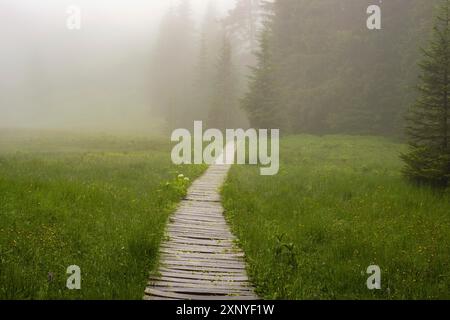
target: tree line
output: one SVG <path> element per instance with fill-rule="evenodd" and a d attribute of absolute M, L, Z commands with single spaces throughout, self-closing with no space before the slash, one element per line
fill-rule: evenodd
<path fill-rule="evenodd" d="M 329 1 L 298 0 L 280 0 L 268 3 L 268 15 L 259 39 L 256 67 L 252 67 L 249 89 L 241 103 L 253 127 L 279 127 L 290 133 L 344 133 L 401 136 L 405 133 L 410 149 L 402 157 L 405 163 L 404 175 L 415 182 L 447 187 L 450 178 L 450 1 L 392 0 L 381 3 L 383 15 L 383 30 L 369 31 L 365 26 L 363 12 L 372 2 L 364 0 Z"/>
<path fill-rule="evenodd" d="M 405 175 L 416 181 L 426 181 L 446 186 L 450 175 L 449 126 L 449 112 L 447 102 L 449 50 L 448 26 L 445 14 L 450 0 L 393 0 L 377 3 L 382 9 L 382 30 L 369 30 L 366 24 L 368 7 L 374 3 L 370 0 L 271 0 L 237 0 L 236 7 L 219 20 L 213 0 L 211 1 L 201 24 L 196 27 L 190 17 L 189 0 L 183 0 L 179 6 L 171 9 L 162 22 L 160 36 L 155 50 L 154 65 L 156 103 L 170 128 L 191 127 L 194 120 L 203 120 L 208 127 L 223 128 L 251 127 L 280 129 L 282 134 L 371 134 L 407 138 L 411 151 L 404 155 Z M 434 9 L 441 4 L 441 10 Z"/>
<path fill-rule="evenodd" d="M 382 30 L 368 30 L 366 24 L 366 9 L 374 2 L 369 0 L 324 1 L 304 0 L 279 0 L 267 5 L 266 21 L 259 40 L 258 63 L 252 70 L 250 83 L 251 89 L 245 96 L 243 106 L 247 113 L 252 126 L 280 126 L 285 133 L 340 133 L 398 135 L 403 133 L 404 114 L 415 97 L 414 86 L 418 72 L 417 63 L 420 56 L 419 47 L 427 39 L 432 21 L 433 1 L 413 0 L 390 0 L 380 4 L 382 12 Z"/>
<path fill-rule="evenodd" d="M 195 22 L 192 16 L 190 0 L 182 0 L 179 4 L 170 8 L 161 22 L 159 36 L 156 42 L 152 59 L 152 69 L 153 85 L 151 92 L 154 103 L 154 111 L 165 119 L 169 129 L 192 126 L 194 120 L 202 120 L 208 127 L 219 128 L 236 128 L 249 126 L 246 115 L 238 101 L 246 90 L 247 82 L 248 66 L 253 64 L 254 59 L 253 52 L 257 46 L 256 39 L 260 17 L 260 0 L 239 0 L 234 8 L 224 16 L 219 14 L 215 0 L 210 0 L 205 13 L 199 24 Z"/>

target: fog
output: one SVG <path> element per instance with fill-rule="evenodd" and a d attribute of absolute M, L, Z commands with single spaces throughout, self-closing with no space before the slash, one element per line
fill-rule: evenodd
<path fill-rule="evenodd" d="M 157 105 L 150 89 L 156 79 L 152 73 L 152 56 L 161 20 L 168 8 L 177 5 L 177 1 L 161 0 L 25 0 L 0 0 L 0 127 L 14 128 L 18 127 L 117 130 L 152 130 L 163 125 L 164 121 L 155 110 L 162 107 Z M 81 8 L 81 30 L 68 30 L 66 23 L 68 16 L 67 9 L 71 4 Z M 204 13 L 208 0 L 191 0 L 192 19 L 198 24 Z M 219 15 L 223 15 L 234 6 L 234 0 L 216 0 Z M 174 53 L 174 59 L 181 59 L 180 53 Z"/>

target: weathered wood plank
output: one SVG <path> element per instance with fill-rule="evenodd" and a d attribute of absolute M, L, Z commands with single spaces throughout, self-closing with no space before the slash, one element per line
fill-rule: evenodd
<path fill-rule="evenodd" d="M 243 265 L 234 263 L 223 263 L 220 261 L 207 262 L 203 261 L 198 261 L 176 260 L 170 260 L 168 259 L 164 261 L 164 265 L 167 266 L 197 266 L 200 268 L 207 267 L 225 269 L 241 270 L 245 270 L 245 267 Z"/>
<path fill-rule="evenodd" d="M 245 257 L 244 253 L 240 252 L 237 252 L 233 254 L 222 254 L 212 253 L 207 255 L 202 253 L 185 253 L 181 252 L 165 251 L 159 251 L 161 252 L 161 256 L 167 255 L 181 257 L 187 258 L 185 257 L 197 258 L 199 257 L 205 259 L 220 259 L 218 260 L 227 259 L 225 260 L 231 259 L 229 260 L 237 259 L 241 260 L 244 264 L 243 258 Z"/>
<path fill-rule="evenodd" d="M 196 239 L 194 238 L 181 236 L 173 235 L 174 236 L 170 237 L 170 241 L 183 241 L 191 243 L 208 244 L 214 245 L 218 243 L 222 244 L 233 245 L 234 245 L 234 241 L 227 239 L 220 240 L 212 239 Z"/>
<path fill-rule="evenodd" d="M 212 267 L 206 266 L 200 267 L 200 266 L 178 265 L 166 264 L 165 263 L 161 265 L 168 269 L 169 270 L 176 271 L 174 270 L 185 271 L 193 271 L 206 272 L 206 273 L 218 275 L 219 274 L 235 275 L 239 275 L 243 276 L 246 275 L 245 269 L 239 270 L 241 269 L 233 269 L 225 267 Z"/>
<path fill-rule="evenodd" d="M 205 293 L 207 292 L 217 294 L 229 294 L 231 293 L 247 295 L 254 295 L 254 293 L 250 287 L 245 287 L 237 285 L 233 286 L 228 284 L 222 285 L 199 283 L 173 282 L 169 282 L 157 281 L 159 282 L 150 283 L 148 286 L 157 289 L 161 289 L 167 291 L 190 293 Z"/>
<path fill-rule="evenodd" d="M 249 281 L 248 276 L 236 275 L 231 275 L 221 274 L 211 275 L 208 273 L 197 272 L 193 272 L 177 270 L 163 270 L 163 268 L 160 268 L 160 272 L 161 276 L 165 277 L 169 277 L 189 279 L 205 280 L 216 281 Z"/>
<path fill-rule="evenodd" d="M 225 248 L 225 249 L 230 247 L 230 244 L 226 243 L 222 243 L 218 241 L 215 243 L 205 243 L 193 241 L 183 240 L 171 239 L 170 243 L 172 244 L 179 245 L 187 245 L 206 246 L 210 246 L 216 248 Z"/>
<path fill-rule="evenodd" d="M 168 230 L 169 234 L 173 234 L 175 236 L 188 236 L 195 237 L 193 236 L 204 237 L 210 237 L 206 239 L 221 239 L 225 240 L 229 239 L 231 240 L 232 238 L 229 233 L 221 232 L 216 232 L 203 230 L 190 230 L 186 228 L 168 228 Z"/>
<path fill-rule="evenodd" d="M 161 259 L 168 259 L 184 261 L 191 261 L 218 262 L 227 264 L 230 263 L 245 265 L 244 256 L 235 255 L 231 256 L 232 255 L 225 254 L 207 253 L 207 254 L 196 252 L 177 252 L 175 253 L 163 253 L 160 255 Z"/>
<path fill-rule="evenodd" d="M 177 251 L 186 252 L 207 253 L 212 253 L 225 254 L 229 252 L 234 252 L 235 249 L 231 248 L 220 248 L 204 246 L 182 245 L 168 244 L 165 244 L 161 245 L 162 248 Z"/>
<path fill-rule="evenodd" d="M 183 262 L 202 263 L 213 263 L 217 265 L 221 265 L 225 266 L 232 265 L 230 266 L 237 265 L 243 265 L 242 261 L 238 259 L 209 259 L 194 257 L 179 257 L 172 255 L 166 255 L 168 256 L 160 257 L 165 260 L 183 263 Z"/>
<path fill-rule="evenodd" d="M 188 216 L 182 216 L 180 215 L 176 218 L 172 218 L 171 221 L 173 223 L 177 223 L 199 225 L 218 227 L 225 228 L 223 227 L 227 226 L 225 220 L 202 219 L 201 219 Z"/>
<path fill-rule="evenodd" d="M 174 293 L 166 291 L 150 288 L 146 288 L 145 293 L 152 296 L 161 297 L 174 298 L 184 300 L 257 300 L 256 296 L 245 296 L 223 295 L 202 295 L 188 294 Z"/>
<path fill-rule="evenodd" d="M 157 284 L 152 287 L 158 290 L 178 293 L 193 294 L 198 294 L 221 295 L 233 295 L 252 296 L 253 294 L 251 290 L 245 289 L 224 288 L 208 287 L 190 287 L 182 286 L 184 287 L 162 286 Z"/>
<path fill-rule="evenodd" d="M 202 285 L 210 285 L 210 284 L 222 286 L 231 286 L 248 287 L 252 288 L 250 283 L 247 281 L 237 281 L 215 280 L 192 279 L 161 276 L 159 277 L 150 277 L 150 281 L 148 283 L 149 286 L 156 282 L 179 283 L 197 284 Z"/>

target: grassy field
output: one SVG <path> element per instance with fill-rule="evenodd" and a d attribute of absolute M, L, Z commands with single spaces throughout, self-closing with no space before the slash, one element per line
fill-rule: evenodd
<path fill-rule="evenodd" d="M 283 139 L 281 143 L 281 170 L 277 176 L 269 177 L 260 176 L 257 167 L 234 166 L 223 191 L 226 214 L 240 240 L 249 262 L 249 272 L 256 284 L 258 293 L 265 298 L 286 299 L 433 299 L 450 298 L 450 191 L 437 192 L 427 188 L 410 185 L 400 176 L 401 162 L 398 155 L 406 147 L 382 138 L 337 136 L 314 137 L 310 136 L 296 136 Z M 381 269 L 381 290 L 369 291 L 366 286 L 368 265 L 379 265 Z"/>
<path fill-rule="evenodd" d="M 168 215 L 182 196 L 189 182 L 177 176 L 181 174 L 193 179 L 205 169 L 201 166 L 173 166 L 170 159 L 170 142 L 158 139 L 79 135 L 53 132 L 13 131 L 2 130 L 0 134 L 0 299 L 69 299 L 73 298 L 94 299 L 141 299 L 149 271 L 156 266 L 158 247 L 163 235 L 163 231 Z M 82 279 L 81 290 L 66 290 L 66 267 L 74 264 L 80 266 Z"/>
<path fill-rule="evenodd" d="M 248 257 L 250 274 L 260 295 L 266 298 L 303 299 L 450 298 L 450 194 L 408 184 L 400 175 L 401 163 L 398 156 L 405 146 L 380 138 L 337 136 L 318 137 L 298 136 L 283 139 L 281 145 L 281 168 L 278 176 L 262 177 L 255 166 L 234 166 L 223 191 L 226 214 Z M 174 166 L 170 160 L 170 143 L 159 138 L 138 138 L 27 131 L 4 131 L 0 132 L 0 299 L 141 299 L 148 274 L 156 265 L 158 248 L 168 216 L 185 191 L 189 181 L 178 178 L 179 173 L 194 180 L 205 168 L 201 166 Z M 74 264 L 81 267 L 82 290 L 66 290 L 66 267 Z M 382 273 L 382 290 L 368 291 L 366 268 L 374 264 L 380 266 Z"/>

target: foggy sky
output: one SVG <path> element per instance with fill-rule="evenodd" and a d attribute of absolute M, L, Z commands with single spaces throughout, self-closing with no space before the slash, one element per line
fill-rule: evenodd
<path fill-rule="evenodd" d="M 0 127 L 99 128 L 120 128 L 154 126 L 157 121 L 152 113 L 152 98 L 149 92 L 151 54 L 161 18 L 171 2 L 177 4 L 174 0 L 0 0 Z M 82 11 L 82 25 L 79 31 L 68 30 L 66 26 L 67 15 L 66 10 L 69 5 L 78 5 Z M 199 20 L 208 0 L 191 0 L 194 17 Z M 235 0 L 216 0 L 222 13 L 233 7 Z"/>

